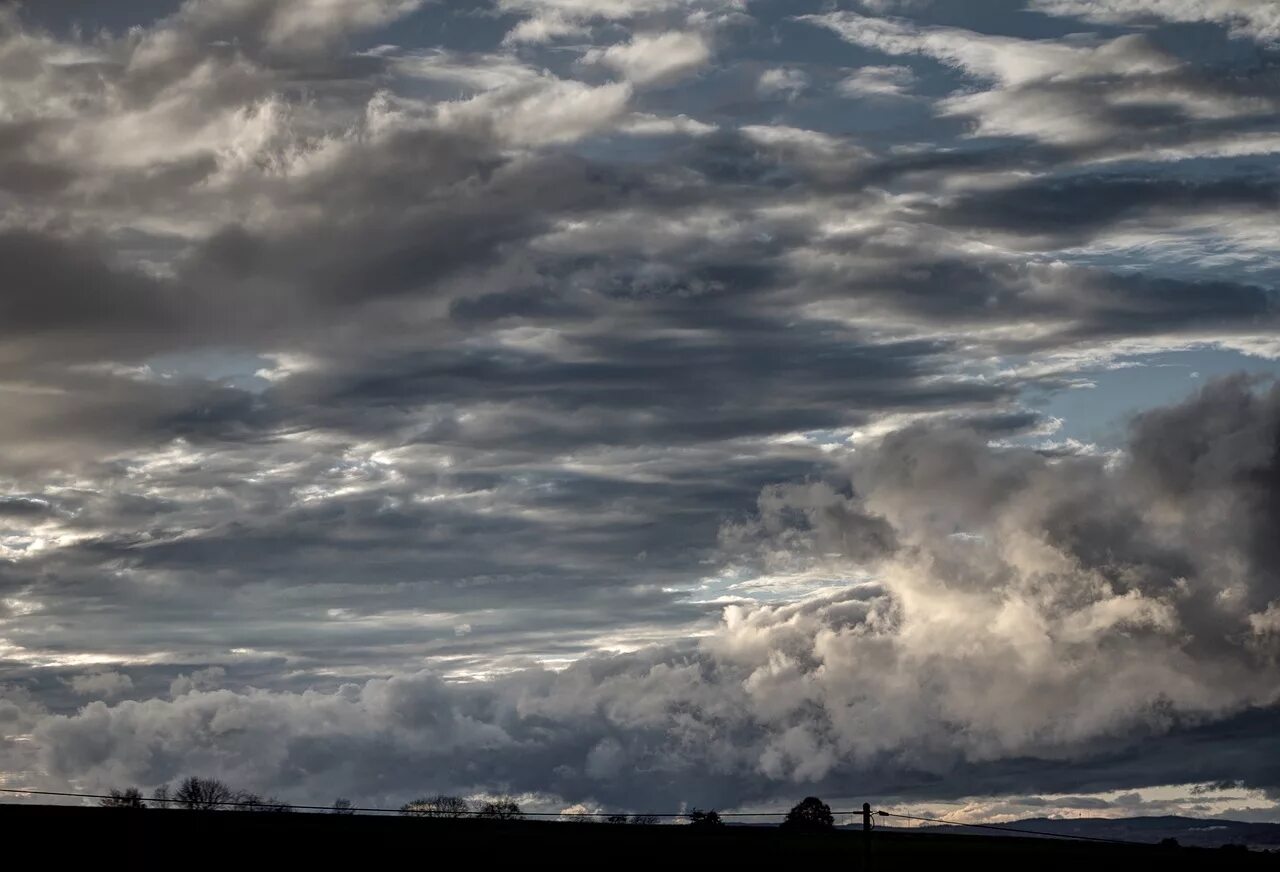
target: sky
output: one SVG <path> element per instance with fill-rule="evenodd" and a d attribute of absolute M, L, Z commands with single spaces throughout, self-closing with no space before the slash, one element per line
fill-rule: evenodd
<path fill-rule="evenodd" d="M 473 0 L 151 0 L 128 3 L 48 0 L 0 8 L 0 787 L 95 792 L 201 775 L 297 802 L 394 806 L 421 793 L 514 794 L 528 807 L 657 811 L 785 808 L 802 795 L 986 820 L 1033 815 L 1178 813 L 1280 821 L 1280 175 L 1280 6 L 1268 0 Z"/>

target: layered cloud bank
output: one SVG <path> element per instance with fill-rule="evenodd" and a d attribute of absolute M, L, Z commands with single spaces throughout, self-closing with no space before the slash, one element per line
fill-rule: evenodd
<path fill-rule="evenodd" d="M 413 0 L 192 0 L 73 11 L 60 3 L 0 6 L 0 563 L 0 776 L 6 784 L 91 788 L 211 773 L 267 794 L 395 801 L 421 789 L 504 790 L 617 806 L 761 802 L 801 790 L 927 798 L 1203 782 L 1275 790 L 1277 659 L 1277 391 L 1265 377 L 1199 378 L 1230 369 L 1277 372 L 1277 25 L 1269 3 L 1039 0 L 985 13 L 951 4 L 866 2 L 851 8 L 713 0 L 420 3 Z"/>
<path fill-rule="evenodd" d="M 1280 520 L 1280 386 L 1258 392 L 1238 380 L 1212 384 L 1190 402 L 1142 415 L 1122 457 L 1056 456 L 1024 448 L 993 448 L 974 431 L 919 427 L 895 433 L 855 462 L 849 483 L 781 486 L 762 493 L 758 515 L 723 532 L 726 549 L 773 572 L 824 571 L 835 579 L 851 564 L 871 569 L 877 581 L 839 584 L 798 604 L 726 606 L 720 626 L 695 642 L 580 662 L 561 672 L 521 671 L 492 682 L 451 686 L 429 672 L 298 693 L 221 687 L 225 674 L 175 682 L 167 698 L 91 704 L 70 715 L 51 715 L 31 703 L 15 711 L 35 741 L 12 762 L 87 784 L 159 783 L 185 771 L 213 772 L 235 781 L 316 796 L 341 788 L 367 796 L 398 796 L 428 781 L 462 792 L 503 789 L 626 806 L 687 801 L 722 804 L 762 799 L 823 785 L 907 793 L 976 791 L 992 783 L 1019 788 L 1018 776 L 1064 789 L 1134 787 L 1177 771 L 1183 780 L 1274 786 L 1274 733 L 1248 736 L 1189 760 L 1134 749 L 1158 737 L 1174 748 L 1225 719 L 1276 704 L 1280 635 L 1280 557 L 1272 534 Z M 1100 772 L 1090 764 L 1114 755 L 1134 755 L 1129 766 Z M 102 675 L 97 690 L 116 690 L 116 680 Z M 1016 759 L 1021 776 L 1001 771 Z"/>

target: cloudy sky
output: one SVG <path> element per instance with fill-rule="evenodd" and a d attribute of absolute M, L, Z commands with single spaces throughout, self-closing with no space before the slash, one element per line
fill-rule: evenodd
<path fill-rule="evenodd" d="M 974 815 L 1178 812 L 1280 820 L 1280 303 L 1280 7 L 1271 0 L 438 0 L 42 0 L 0 12 L 0 783 L 49 789 L 151 788 L 194 772 L 299 802 L 395 804 L 421 792 L 510 792 L 545 808 L 778 808 L 803 795 Z"/>

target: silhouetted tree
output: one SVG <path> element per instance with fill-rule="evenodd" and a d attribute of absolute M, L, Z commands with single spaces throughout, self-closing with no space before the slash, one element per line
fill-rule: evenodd
<path fill-rule="evenodd" d="M 172 804 L 169 800 L 171 799 L 168 785 L 161 785 L 154 790 L 152 799 L 158 808 L 168 808 Z"/>
<path fill-rule="evenodd" d="M 660 821 L 656 815 L 648 814 L 632 814 L 628 822 L 633 825 L 652 825 L 656 824 Z"/>
<path fill-rule="evenodd" d="M 596 811 L 580 803 L 561 809 L 560 814 L 560 820 L 584 825 L 598 823 L 601 818 L 605 816 L 603 812 Z"/>
<path fill-rule="evenodd" d="M 180 807 L 193 810 L 209 810 L 221 808 L 237 800 L 237 794 L 224 783 L 216 779 L 191 776 L 182 781 L 174 792 L 173 798 Z"/>
<path fill-rule="evenodd" d="M 234 805 L 230 806 L 236 810 L 260 812 L 289 812 L 294 809 L 290 804 L 274 797 L 262 797 L 255 793 L 242 791 L 235 794 Z"/>
<path fill-rule="evenodd" d="M 688 814 L 690 821 L 693 826 L 709 827 L 723 825 L 723 821 L 716 810 L 704 810 L 694 807 Z"/>
<path fill-rule="evenodd" d="M 606 817 L 606 823 L 615 824 L 624 824 L 628 823 L 628 816 L 624 814 L 611 814 Z"/>
<path fill-rule="evenodd" d="M 131 787 L 122 791 L 113 788 L 109 792 L 110 796 L 100 800 L 99 805 L 103 807 L 114 808 L 146 809 L 141 791 L 136 788 Z"/>
<path fill-rule="evenodd" d="M 524 817 L 518 804 L 511 797 L 500 797 L 493 800 L 484 802 L 479 809 L 479 814 L 484 817 L 508 820 L 515 819 L 520 819 Z"/>
<path fill-rule="evenodd" d="M 426 817 L 458 818 L 467 816 L 471 810 L 469 802 L 459 797 L 440 794 L 433 796 L 416 799 L 403 805 L 400 809 L 400 813 L 404 815 Z"/>
<path fill-rule="evenodd" d="M 352 803 L 350 800 L 344 797 L 337 797 L 334 802 L 330 812 L 334 814 L 349 815 L 354 814 Z"/>
<path fill-rule="evenodd" d="M 804 799 L 789 811 L 782 825 L 788 829 L 805 830 L 825 830 L 834 828 L 834 819 L 828 805 L 816 797 L 811 796 Z"/>

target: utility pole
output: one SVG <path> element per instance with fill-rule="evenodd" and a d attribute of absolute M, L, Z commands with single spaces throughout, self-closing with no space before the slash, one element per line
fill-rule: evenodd
<path fill-rule="evenodd" d="M 862 809 L 863 824 L 862 841 L 862 864 L 863 870 L 869 870 L 871 865 L 870 858 L 870 849 L 872 822 L 872 813 L 870 803 L 864 802 Z"/>

